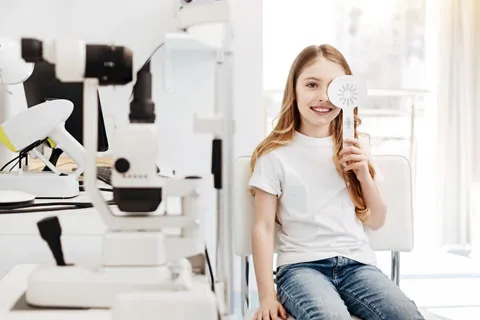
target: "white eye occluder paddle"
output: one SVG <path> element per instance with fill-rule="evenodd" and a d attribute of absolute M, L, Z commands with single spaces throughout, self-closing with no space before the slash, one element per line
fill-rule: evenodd
<path fill-rule="evenodd" d="M 367 89 L 365 83 L 361 77 L 354 75 L 346 75 L 335 78 L 330 84 L 327 91 L 327 94 L 331 103 L 337 107 L 343 109 L 343 140 L 348 139 L 354 139 L 354 108 L 359 107 L 365 103 L 367 96 Z"/>

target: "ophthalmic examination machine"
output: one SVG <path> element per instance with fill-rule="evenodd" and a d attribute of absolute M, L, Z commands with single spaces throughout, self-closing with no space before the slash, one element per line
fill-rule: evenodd
<path fill-rule="evenodd" d="M 193 131 L 200 133 L 211 133 L 214 137 L 212 145 L 212 171 L 214 178 L 214 186 L 218 191 L 220 231 L 218 240 L 221 244 L 217 259 L 217 279 L 209 279 L 206 272 L 197 272 L 192 264 L 191 257 L 205 254 L 203 198 L 205 179 L 199 176 L 173 177 L 169 178 L 158 175 L 156 166 L 158 138 L 155 126 L 155 104 L 152 100 L 152 80 L 149 61 L 137 71 L 133 63 L 132 52 L 129 48 L 114 45 L 88 44 L 78 39 L 61 39 L 45 41 L 34 38 L 21 38 L 21 57 L 28 63 L 47 61 L 55 66 L 56 77 L 63 82 L 84 82 L 84 133 L 84 143 L 86 151 L 85 189 L 107 228 L 103 240 L 102 262 L 93 268 L 64 262 L 60 239 L 61 227 L 57 217 L 45 218 L 38 222 L 40 232 L 54 254 L 57 265 L 41 265 L 32 272 L 27 281 L 26 300 L 30 306 L 45 308 L 110 308 L 113 320 L 134 319 L 226 319 L 233 317 L 231 217 L 233 148 L 233 129 L 231 25 L 228 1 L 185 1 L 181 0 L 177 12 L 178 32 L 165 34 L 164 49 L 169 55 L 179 50 L 210 52 L 216 61 L 215 115 L 210 117 L 195 117 Z M 133 98 L 130 104 L 129 124 L 115 131 L 111 150 L 114 158 L 114 168 L 112 176 L 113 194 L 116 208 L 107 204 L 96 184 L 97 172 L 96 162 L 98 109 L 97 92 L 99 86 L 124 85 L 135 82 Z M 181 198 L 181 215 L 173 215 L 160 211 L 160 205 L 169 197 Z M 177 235 L 166 235 L 164 229 L 181 229 Z M 219 37 L 211 40 L 215 30 L 222 30 Z"/>

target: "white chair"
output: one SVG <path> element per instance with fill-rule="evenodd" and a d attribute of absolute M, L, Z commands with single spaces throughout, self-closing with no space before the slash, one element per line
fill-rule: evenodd
<path fill-rule="evenodd" d="M 373 161 L 384 178 L 381 184 L 381 191 L 388 208 L 387 218 L 384 226 L 376 231 L 369 231 L 369 235 L 373 248 L 377 251 L 391 251 L 392 259 L 391 278 L 398 286 L 399 282 L 400 252 L 407 252 L 413 250 L 413 235 L 411 167 L 409 162 L 405 157 L 394 155 L 374 156 Z M 235 183 L 234 190 L 233 204 L 235 229 L 235 253 L 242 258 L 241 282 L 242 310 L 245 320 L 251 320 L 256 310 L 249 310 L 249 257 L 252 253 L 251 246 L 251 234 L 253 223 L 253 198 L 249 192 L 248 183 L 251 174 L 250 167 L 250 157 L 242 157 L 236 160 L 234 168 L 234 179 Z"/>

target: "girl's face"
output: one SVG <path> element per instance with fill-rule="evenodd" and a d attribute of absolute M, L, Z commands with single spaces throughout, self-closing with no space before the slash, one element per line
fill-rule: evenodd
<path fill-rule="evenodd" d="M 324 58 L 319 58 L 311 65 L 305 68 L 298 77 L 296 85 L 296 100 L 301 120 L 300 131 L 304 134 L 315 137 L 326 137 L 330 135 L 329 128 L 330 122 L 337 117 L 341 109 L 334 106 L 330 103 L 327 94 L 327 89 L 332 80 L 340 76 L 345 75 L 345 72 L 340 65 Z"/>

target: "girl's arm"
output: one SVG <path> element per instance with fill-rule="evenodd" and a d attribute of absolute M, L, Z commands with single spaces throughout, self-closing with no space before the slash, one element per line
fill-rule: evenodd
<path fill-rule="evenodd" d="M 383 226 L 385 222 L 387 209 L 386 205 L 382 197 L 378 186 L 376 182 L 368 173 L 364 178 L 360 179 L 359 178 L 365 201 L 367 207 L 370 211 L 370 217 L 364 224 L 373 230 L 377 230 Z"/>
<path fill-rule="evenodd" d="M 345 172 L 353 169 L 360 183 L 366 206 L 370 211 L 370 217 L 364 224 L 372 230 L 376 230 L 382 227 L 385 223 L 387 208 L 385 203 L 382 197 L 378 186 L 375 180 L 371 176 L 369 170 L 369 156 L 363 146 L 359 139 L 345 139 L 345 142 L 349 145 L 342 149 L 339 154 L 341 159 L 340 162 L 344 167 Z"/>
<path fill-rule="evenodd" d="M 277 202 L 277 196 L 268 193 L 255 187 L 254 208 L 254 222 L 252 234 L 252 251 L 255 271 L 259 295 L 260 305 L 264 301 L 268 301 L 272 299 L 277 299 L 274 285 L 272 269 L 273 267 L 274 243 L 274 237 L 275 221 Z"/>

